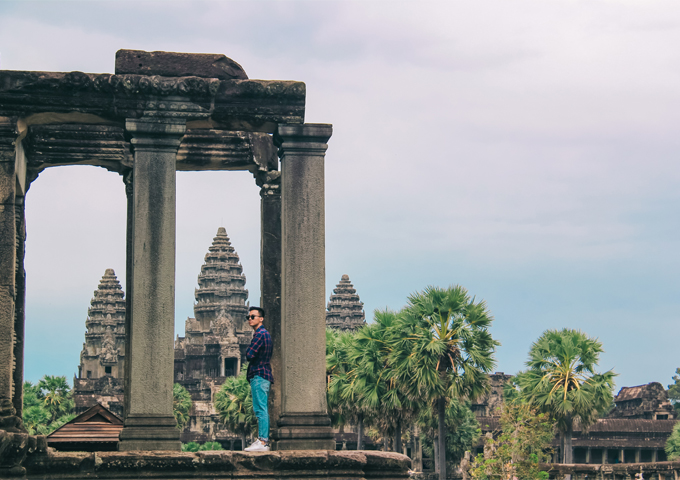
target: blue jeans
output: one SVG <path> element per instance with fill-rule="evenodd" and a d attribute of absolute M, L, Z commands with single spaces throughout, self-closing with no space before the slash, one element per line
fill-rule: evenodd
<path fill-rule="evenodd" d="M 269 425 L 268 402 L 268 395 L 271 383 L 267 380 L 261 377 L 256 375 L 250 381 L 254 412 L 258 420 L 258 438 L 269 441 Z"/>

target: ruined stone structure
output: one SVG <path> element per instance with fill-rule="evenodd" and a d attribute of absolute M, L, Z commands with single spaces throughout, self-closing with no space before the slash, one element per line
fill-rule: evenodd
<path fill-rule="evenodd" d="M 85 342 L 80 355 L 80 363 L 78 369 L 78 378 L 74 379 L 74 399 L 76 406 L 76 414 L 81 414 L 98 403 L 102 405 L 119 417 L 123 416 L 123 385 L 125 354 L 125 300 L 123 291 L 113 269 L 107 269 L 91 301 L 86 322 Z"/>
<path fill-rule="evenodd" d="M 477 417 L 495 417 L 500 416 L 499 409 L 503 403 L 503 389 L 505 385 L 512 377 L 511 375 L 507 375 L 502 372 L 496 372 L 489 375 L 490 387 L 488 393 L 474 401 L 471 405 L 471 409 Z"/>
<path fill-rule="evenodd" d="M 265 325 L 274 339 L 273 371 L 276 379 L 269 402 L 275 449 L 333 449 L 334 442 L 326 405 L 325 382 L 325 279 L 324 160 L 332 125 L 304 123 L 305 87 L 303 82 L 250 80 L 239 64 L 222 55 L 121 50 L 116 55 L 116 73 L 0 71 L 0 292 L 0 427 L 6 434 L 3 441 L 15 446 L 3 450 L 0 469 L 20 469 L 29 444 L 21 422 L 23 370 L 25 276 L 24 271 L 24 199 L 30 186 L 43 169 L 66 165 L 95 165 L 119 174 L 126 185 L 127 207 L 124 425 L 118 443 L 121 450 L 180 450 L 180 440 L 172 410 L 174 347 L 175 228 L 176 170 L 248 170 L 261 190 L 261 304 L 268 313 Z"/>
<path fill-rule="evenodd" d="M 646 463 L 666 460 L 664 447 L 676 422 L 675 413 L 668 399 L 667 393 L 657 381 L 649 384 L 633 387 L 622 387 L 615 399 L 615 407 L 606 418 L 599 420 L 587 429 L 583 429 L 578 423 L 575 424 L 572 441 L 574 463 L 589 464 Z M 496 373 L 490 376 L 491 388 L 489 394 L 473 403 L 472 408 L 480 424 L 483 433 L 496 431 L 500 428 L 497 409 L 502 403 L 503 386 L 511 377 L 502 373 Z M 557 437 L 553 442 L 553 449 L 556 453 L 560 447 Z M 481 453 L 483 449 L 481 442 L 476 448 L 477 453 Z"/>
<path fill-rule="evenodd" d="M 252 331 L 246 320 L 248 292 L 245 288 L 246 279 L 237 254 L 224 228 L 220 227 L 206 256 L 198 278 L 199 288 L 195 291 L 196 303 L 194 309 L 195 318 L 187 318 L 185 325 L 185 336 L 176 338 L 175 345 L 174 377 L 176 382 L 184 386 L 191 395 L 193 404 L 189 422 L 181 436 L 182 442 L 197 441 L 202 442 L 215 440 L 218 432 L 223 436 L 227 433 L 222 429 L 212 401 L 226 377 L 236 376 L 245 362 L 245 352 L 252 337 Z"/>
<path fill-rule="evenodd" d="M 348 275 L 344 274 L 334 290 L 327 305 L 326 318 L 326 322 L 327 326 L 338 330 L 347 331 L 352 331 L 357 329 L 366 324 L 365 319 L 365 313 L 363 309 L 363 302 L 361 302 L 350 280 Z"/>
<path fill-rule="evenodd" d="M 608 414 L 609 418 L 643 419 L 656 420 L 671 420 L 676 418 L 676 412 L 669 400 L 667 392 L 659 382 L 653 382 L 645 385 L 630 387 L 622 387 L 615 399 L 615 408 Z"/>

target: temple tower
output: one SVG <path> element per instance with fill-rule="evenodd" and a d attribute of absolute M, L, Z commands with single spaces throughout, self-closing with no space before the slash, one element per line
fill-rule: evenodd
<path fill-rule="evenodd" d="M 123 414 L 123 386 L 125 351 L 125 319 L 126 315 L 124 293 L 113 269 L 106 270 L 92 299 L 86 322 L 85 342 L 81 352 L 77 378 L 74 383 L 74 397 L 77 413 L 81 413 L 97 403 L 100 403 L 119 416 Z"/>
<path fill-rule="evenodd" d="M 355 330 L 366 324 L 365 319 L 365 313 L 363 309 L 363 302 L 361 302 L 350 280 L 348 275 L 344 274 L 334 290 L 327 305 L 326 320 L 327 326 L 342 331 Z"/>
<path fill-rule="evenodd" d="M 248 292 L 245 288 L 246 279 L 238 256 L 227 235 L 225 228 L 220 227 L 206 256 L 198 278 L 199 287 L 195 292 L 194 318 L 186 318 L 184 337 L 177 337 L 175 347 L 174 379 L 188 390 L 192 397 L 193 405 L 189 423 L 181 436 L 182 442 L 197 441 L 202 442 L 220 439 L 227 433 L 220 425 L 212 403 L 213 396 L 228 376 L 237 376 L 245 359 L 245 352 L 252 338 L 252 331 L 246 320 Z"/>

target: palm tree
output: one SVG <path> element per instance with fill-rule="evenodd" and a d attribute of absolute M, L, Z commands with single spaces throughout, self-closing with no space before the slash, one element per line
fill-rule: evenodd
<path fill-rule="evenodd" d="M 480 426 L 468 405 L 454 398 L 448 398 L 445 415 L 448 432 L 446 440 L 447 458 L 455 463 L 460 462 L 464 456 L 465 452 L 471 450 L 481 434 Z M 420 411 L 416 423 L 427 439 L 433 439 L 437 437 L 438 423 L 431 407 Z M 429 456 L 437 443 L 426 441 L 423 448 L 428 451 Z"/>
<path fill-rule="evenodd" d="M 246 438 L 247 434 L 254 435 L 257 433 L 257 419 L 254 413 L 252 402 L 251 389 L 246 377 L 246 367 L 244 366 L 240 374 L 236 377 L 232 377 L 226 380 L 219 391 L 215 395 L 214 404 L 222 422 L 233 432 L 241 436 L 242 444 L 243 449 L 246 445 Z"/>
<path fill-rule="evenodd" d="M 177 427 L 181 432 L 189 420 L 189 413 L 192 407 L 192 401 L 189 393 L 181 384 L 175 383 L 173 386 L 173 413 L 177 422 Z"/>
<path fill-rule="evenodd" d="M 408 307 L 403 310 L 398 328 L 403 333 L 394 337 L 390 360 L 400 384 L 408 388 L 409 397 L 414 401 L 426 401 L 428 405 L 436 404 L 438 429 L 438 465 L 440 477 L 446 479 L 446 403 L 448 398 L 474 400 L 488 390 L 488 373 L 495 367 L 494 352 L 499 342 L 493 340 L 488 330 L 493 320 L 484 301 L 476 302 L 462 286 L 453 286 L 446 289 L 429 286 L 424 292 L 410 295 Z"/>
<path fill-rule="evenodd" d="M 38 397 L 42 399 L 44 407 L 51 415 L 50 423 L 62 416 L 70 413 L 74 409 L 74 404 L 71 395 L 70 387 L 65 376 L 58 376 L 46 375 L 38 382 L 37 387 L 39 391 Z"/>
<path fill-rule="evenodd" d="M 365 412 L 359 398 L 358 394 L 350 377 L 353 373 L 354 365 L 349 357 L 352 350 L 355 337 L 353 332 L 338 332 L 328 327 L 326 334 L 327 372 L 327 401 L 333 427 L 342 427 L 347 423 L 357 423 L 357 450 L 361 450 L 362 446 L 364 419 Z"/>
<path fill-rule="evenodd" d="M 603 352 L 602 344 L 596 339 L 591 338 L 581 331 L 566 328 L 561 330 L 546 330 L 531 347 L 526 365 L 528 369 L 517 374 L 516 381 L 520 388 L 520 399 L 542 412 L 550 414 L 555 421 L 560 434 L 560 441 L 562 448 L 562 463 L 572 463 L 572 440 L 573 424 L 577 419 L 584 428 L 594 423 L 612 405 L 615 373 L 611 370 L 601 374 L 594 372 L 599 360 L 599 354 Z"/>
<path fill-rule="evenodd" d="M 391 435 L 394 439 L 393 449 L 398 452 L 402 452 L 402 430 L 414 417 L 417 410 L 418 400 L 409 397 L 389 359 L 392 352 L 393 338 L 402 334 L 396 329 L 400 313 L 388 310 L 381 311 L 375 310 L 374 315 L 375 323 L 365 326 L 355 334 L 348 358 L 354 368 L 349 375 L 349 381 L 362 409 L 364 418 L 370 418 L 374 426 L 380 430 L 384 439 Z"/>

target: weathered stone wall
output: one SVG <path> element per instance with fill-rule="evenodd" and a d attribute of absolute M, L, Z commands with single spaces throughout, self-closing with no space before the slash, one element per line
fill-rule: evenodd
<path fill-rule="evenodd" d="M 297 451 L 258 453 L 215 451 L 192 453 L 168 452 L 53 452 L 48 455 L 36 455 L 29 457 L 25 463 L 28 479 L 80 479 L 85 478 L 102 479 L 139 478 L 188 479 L 192 478 L 241 479 L 306 479 L 310 480 L 347 479 L 355 480 L 370 479 L 393 480 L 408 478 L 409 458 L 401 454 L 380 452 L 320 451 Z"/>

